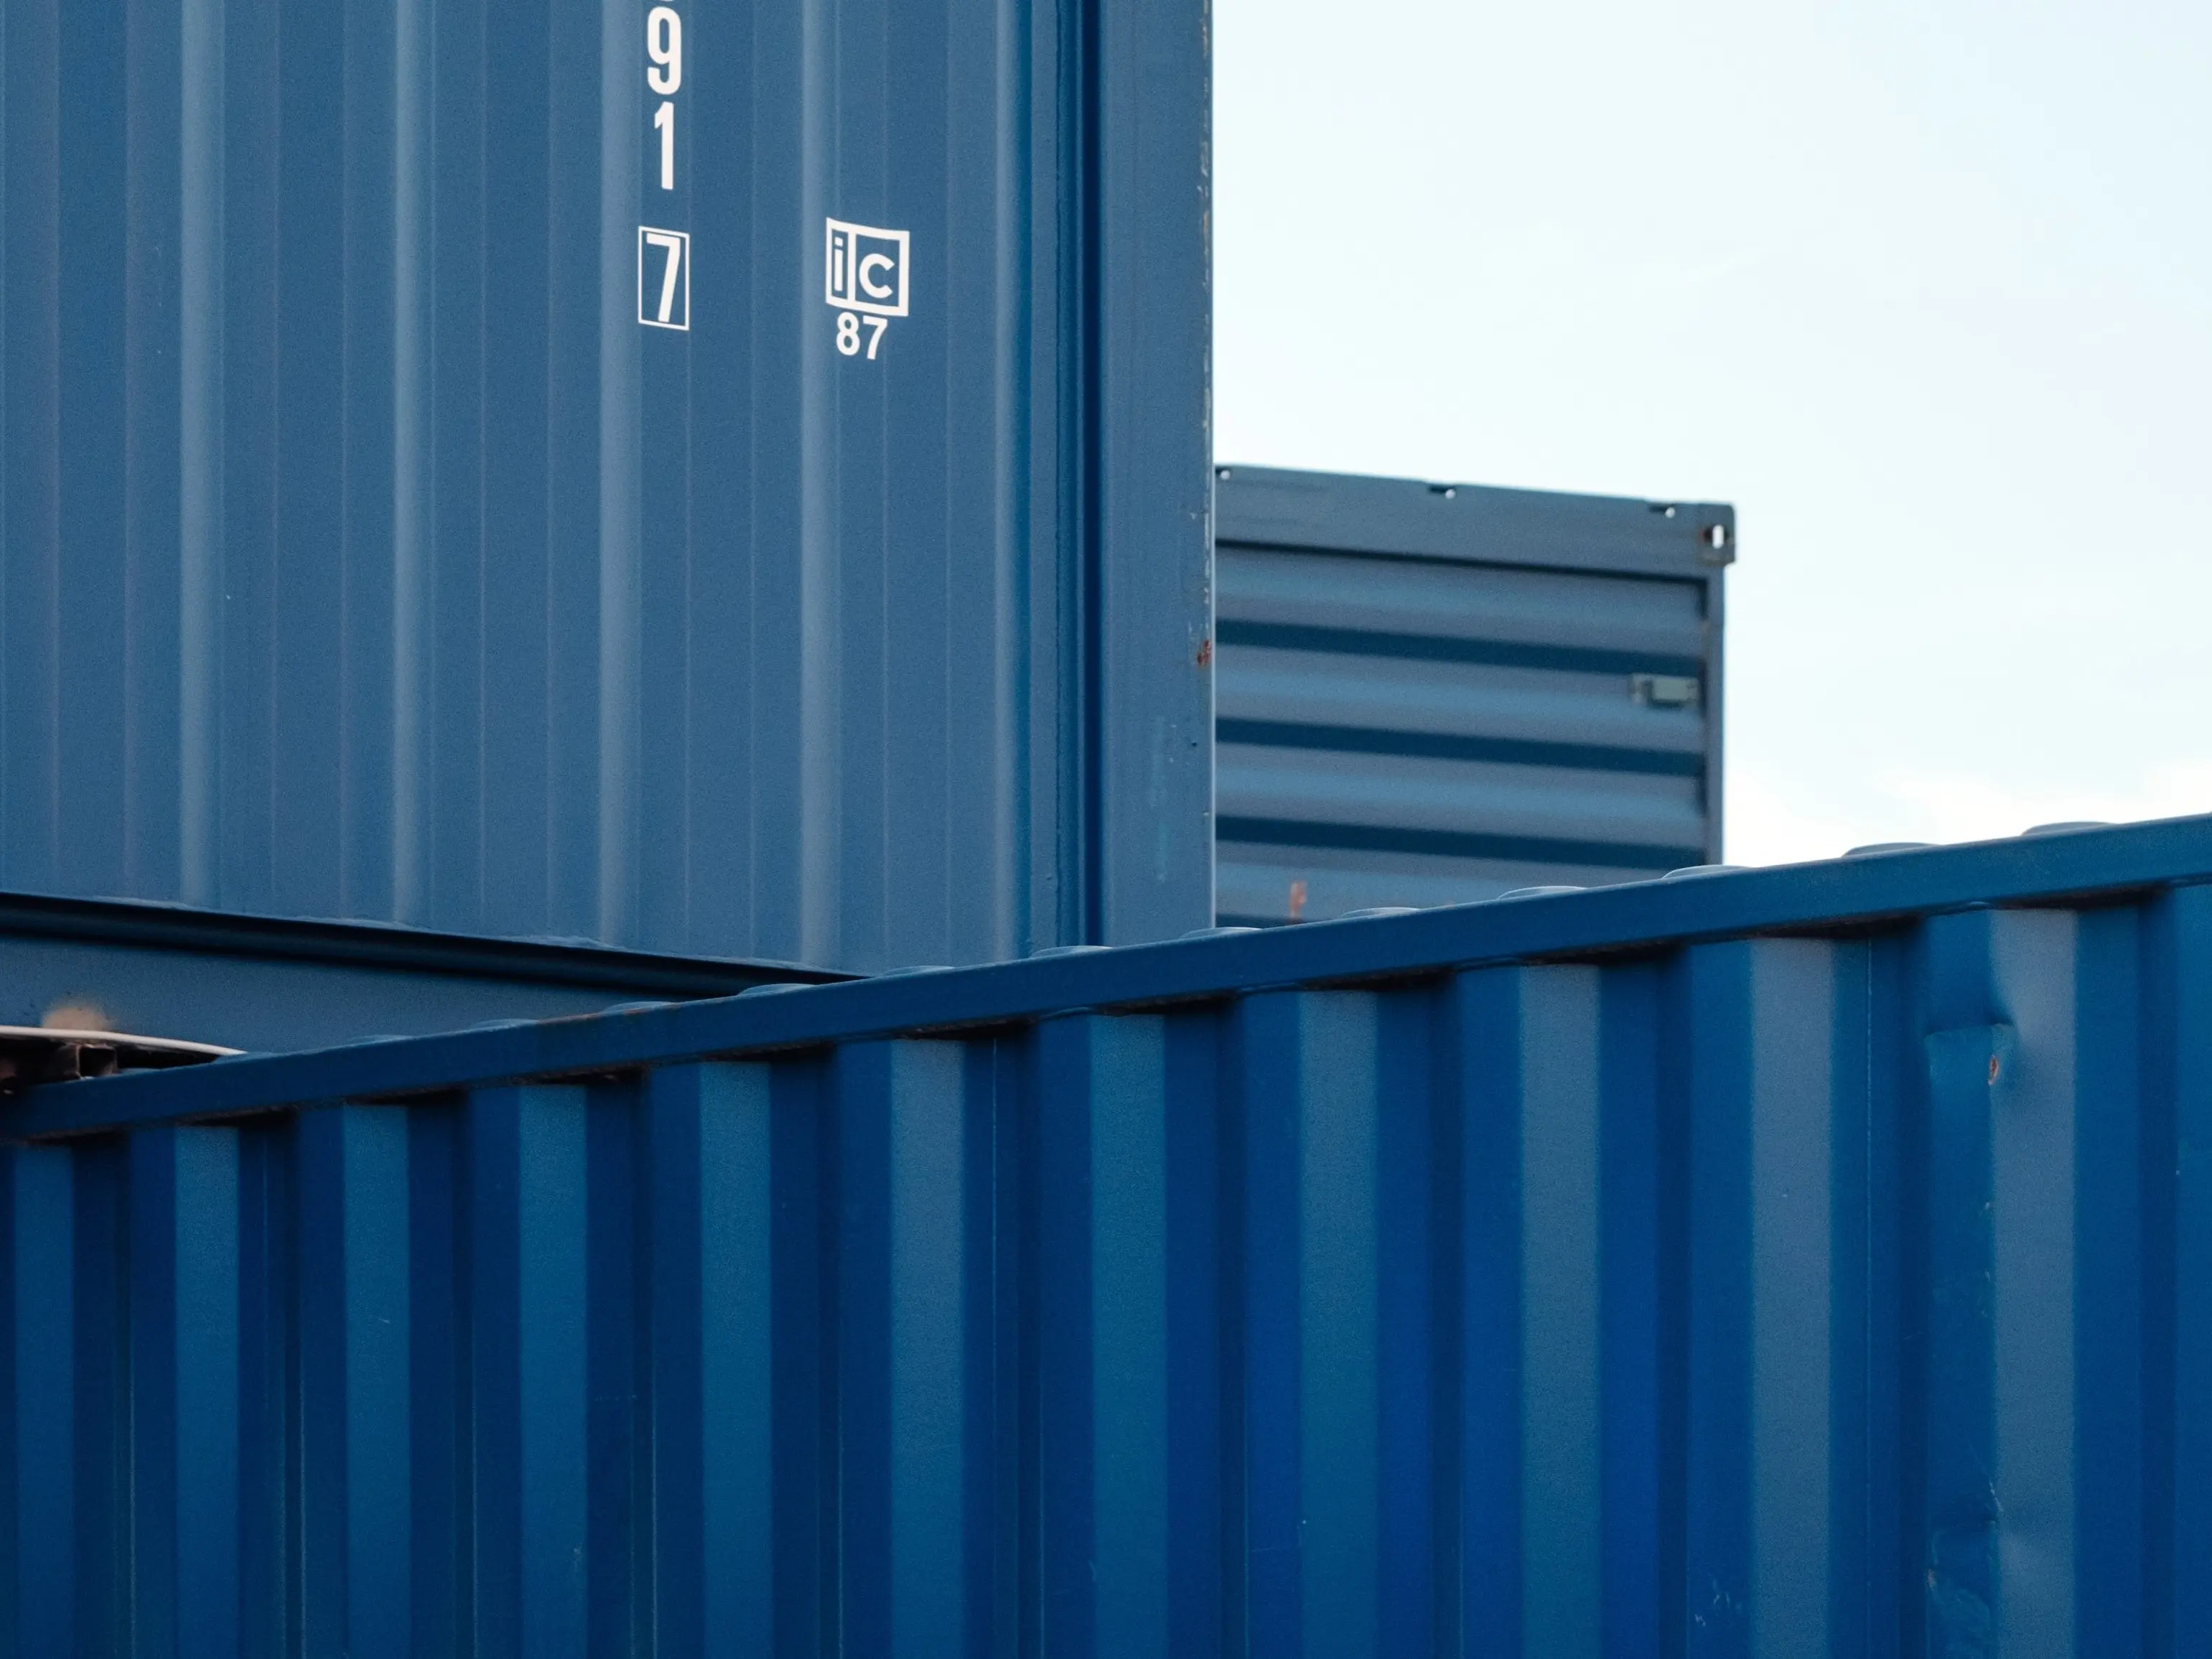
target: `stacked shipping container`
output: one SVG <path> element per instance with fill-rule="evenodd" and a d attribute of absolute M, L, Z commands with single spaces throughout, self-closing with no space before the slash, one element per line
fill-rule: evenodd
<path fill-rule="evenodd" d="M 1734 511 L 1718 504 L 1656 502 L 1231 466 L 1217 471 L 1218 920 L 1243 925 L 1326 919 L 1363 908 L 1468 902 L 1526 886 L 1620 882 L 1720 858 L 1723 575 L 1735 556 Z"/>
<path fill-rule="evenodd" d="M 8 0 L 0 32 L 0 887 L 863 967 L 1170 935 L 1209 920 L 1206 40 L 1200 0 L 1139 0 L 1104 11 L 1070 0 L 787 0 L 747 7 L 625 0 Z"/>

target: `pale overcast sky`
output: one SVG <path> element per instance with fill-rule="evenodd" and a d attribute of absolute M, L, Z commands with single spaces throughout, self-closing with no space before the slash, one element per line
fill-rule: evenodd
<path fill-rule="evenodd" d="M 2212 6 L 1884 1 L 1820 8 L 1771 0 L 1498 5 L 1439 0 L 1218 0 L 1217 43 L 1217 453 L 1222 460 L 1736 503 L 1743 556 L 1729 582 L 1728 854 L 1743 863 L 1827 855 L 1863 842 L 2008 835 L 2036 822 L 2212 811 Z"/>

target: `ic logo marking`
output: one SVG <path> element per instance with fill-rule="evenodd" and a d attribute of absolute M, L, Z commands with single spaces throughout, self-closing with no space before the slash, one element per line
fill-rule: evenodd
<path fill-rule="evenodd" d="M 870 331 L 865 356 L 874 361 L 890 319 L 908 316 L 910 233 L 829 219 L 825 221 L 825 303 L 838 313 L 836 342 L 840 353 L 851 357 L 861 350 L 860 330 L 864 322 Z"/>

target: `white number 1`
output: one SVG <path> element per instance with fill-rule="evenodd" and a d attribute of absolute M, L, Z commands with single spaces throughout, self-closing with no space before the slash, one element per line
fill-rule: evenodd
<path fill-rule="evenodd" d="M 660 136 L 660 188 L 666 191 L 675 189 L 675 104 L 672 101 L 664 101 L 659 105 L 653 118 L 653 125 Z"/>

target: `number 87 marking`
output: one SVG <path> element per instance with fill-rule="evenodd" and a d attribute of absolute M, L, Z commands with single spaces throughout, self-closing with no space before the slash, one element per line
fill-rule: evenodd
<path fill-rule="evenodd" d="M 841 354 L 849 356 L 856 355 L 860 349 L 860 328 L 864 322 L 871 331 L 866 354 L 869 361 L 876 360 L 880 342 L 887 328 L 887 320 L 881 316 L 870 315 L 864 318 L 850 311 L 840 311 L 837 315 L 836 330 L 836 345 Z"/>

